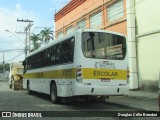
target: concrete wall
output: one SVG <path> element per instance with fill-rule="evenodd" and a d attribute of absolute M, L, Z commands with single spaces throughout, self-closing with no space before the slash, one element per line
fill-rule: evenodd
<path fill-rule="evenodd" d="M 138 60 L 139 80 L 139 85 L 141 90 L 157 91 L 158 89 L 159 82 L 160 78 L 160 16 L 159 11 L 160 13 L 160 6 L 159 8 L 160 2 L 160 0 L 135 0 L 136 21 L 136 34 L 137 42 Z"/>

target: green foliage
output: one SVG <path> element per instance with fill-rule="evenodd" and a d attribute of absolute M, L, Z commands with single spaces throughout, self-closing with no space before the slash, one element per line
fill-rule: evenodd
<path fill-rule="evenodd" d="M 40 47 L 41 43 L 40 45 L 39 41 L 46 43 L 47 43 L 51 40 L 53 40 L 53 31 L 51 29 L 45 28 L 44 30 L 40 30 L 42 31 L 38 34 L 32 34 L 30 37 L 30 39 L 33 43 L 33 47 L 32 51 L 38 50 L 37 49 Z"/>
<path fill-rule="evenodd" d="M 44 42 L 44 43 L 48 43 L 51 38 L 53 41 L 53 31 L 50 29 L 45 28 L 45 29 L 40 32 L 40 34 Z"/>
<path fill-rule="evenodd" d="M 0 64 L 0 73 L 4 72 L 3 71 L 3 67 L 4 69 L 4 71 L 9 71 L 10 67 L 9 63 L 5 63 L 7 64 Z"/>
<path fill-rule="evenodd" d="M 40 47 L 40 43 L 38 43 L 38 41 L 42 41 L 42 39 L 41 39 L 39 34 L 32 34 L 30 37 L 30 39 L 33 43 L 33 50 L 32 48 L 33 51 L 39 48 Z"/>

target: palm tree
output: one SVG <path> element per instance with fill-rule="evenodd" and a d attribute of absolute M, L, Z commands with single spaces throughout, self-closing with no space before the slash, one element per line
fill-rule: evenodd
<path fill-rule="evenodd" d="M 33 43 L 33 50 L 32 48 L 33 51 L 39 48 L 40 47 L 40 43 L 38 43 L 38 41 L 42 41 L 39 34 L 32 34 L 30 37 L 30 39 Z"/>
<path fill-rule="evenodd" d="M 53 41 L 53 31 L 50 29 L 46 28 L 40 32 L 40 34 L 42 38 L 44 43 L 48 43 L 51 38 Z"/>

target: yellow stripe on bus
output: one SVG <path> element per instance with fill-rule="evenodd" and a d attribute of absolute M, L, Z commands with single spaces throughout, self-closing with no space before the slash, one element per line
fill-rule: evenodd
<path fill-rule="evenodd" d="M 25 79 L 30 78 L 34 79 L 35 78 L 39 78 L 54 79 L 52 78 L 57 79 L 75 79 L 76 78 L 75 73 L 75 69 L 66 69 L 62 70 L 55 70 L 42 72 L 28 73 L 27 72 L 24 76 Z"/>
<path fill-rule="evenodd" d="M 110 79 L 125 80 L 127 79 L 127 71 L 125 70 L 108 69 L 103 69 L 91 68 L 82 68 L 82 71 L 83 79 L 97 79 L 106 78 Z M 41 72 L 30 73 L 26 73 L 24 76 L 25 79 L 30 78 L 34 79 L 36 78 L 53 79 L 76 79 L 76 68 L 72 68 L 70 69 L 66 69 L 56 70 Z"/>

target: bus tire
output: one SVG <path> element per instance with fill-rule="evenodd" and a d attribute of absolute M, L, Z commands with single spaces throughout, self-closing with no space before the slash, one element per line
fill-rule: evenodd
<path fill-rule="evenodd" d="M 9 88 L 12 89 L 12 84 L 11 85 L 10 83 Z"/>
<path fill-rule="evenodd" d="M 57 87 L 55 82 L 52 82 L 50 86 L 50 96 L 51 102 L 55 104 L 60 103 L 60 99 L 57 95 Z"/>
<path fill-rule="evenodd" d="M 10 86 L 10 90 L 11 89 L 13 88 L 13 84 L 14 78 L 12 75 L 11 80 L 11 82 L 9 86 Z"/>
<path fill-rule="evenodd" d="M 106 97 L 107 96 L 100 96 L 98 99 L 99 102 L 104 103 L 105 103 Z"/>
<path fill-rule="evenodd" d="M 16 90 L 15 85 L 14 79 L 12 82 L 12 89 L 15 90 Z"/>
<path fill-rule="evenodd" d="M 88 103 L 95 103 L 97 99 L 97 97 L 90 97 L 86 96 L 85 98 L 85 102 Z"/>
<path fill-rule="evenodd" d="M 32 90 L 30 90 L 30 83 L 31 82 L 27 81 L 27 94 L 31 95 L 32 94 Z"/>

